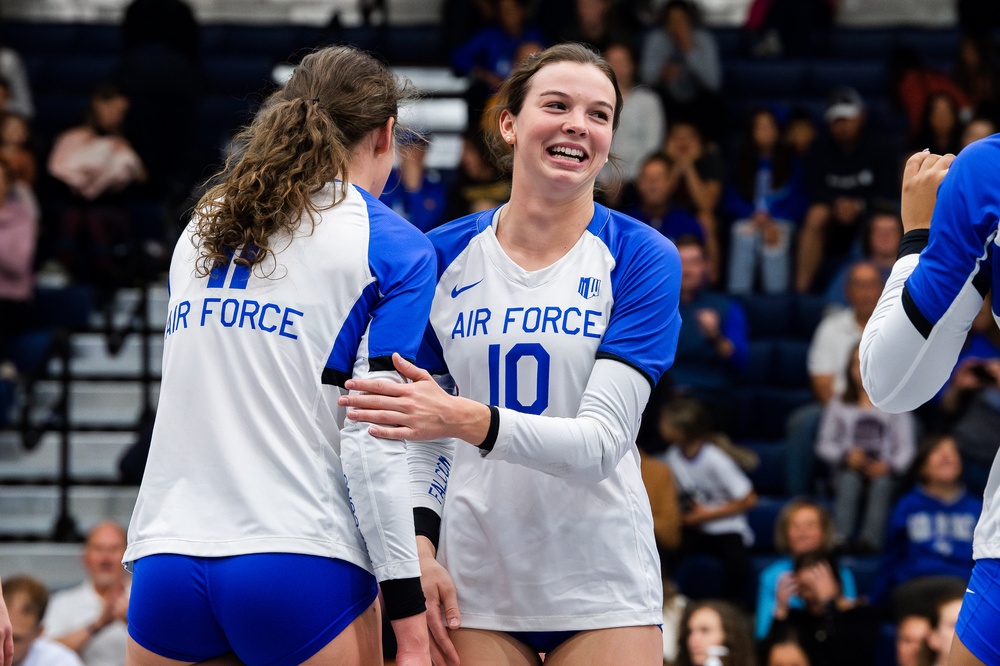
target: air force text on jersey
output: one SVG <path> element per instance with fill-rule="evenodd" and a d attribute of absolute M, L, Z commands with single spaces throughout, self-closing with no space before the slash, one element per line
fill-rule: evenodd
<path fill-rule="evenodd" d="M 294 340 L 299 338 L 295 327 L 305 315 L 302 311 L 270 302 L 264 303 L 251 299 L 207 297 L 196 303 L 193 310 L 191 301 L 185 300 L 176 304 L 168 314 L 164 338 L 190 327 L 221 326 L 227 328 L 249 329 L 268 334 L 274 334 Z"/>
<path fill-rule="evenodd" d="M 605 327 L 604 312 L 597 310 L 582 310 L 576 307 L 547 306 L 543 307 L 507 307 L 502 316 L 502 323 L 498 317 L 494 326 L 500 326 L 504 335 L 513 330 L 528 333 L 551 333 L 600 339 L 603 335 Z M 481 335 L 489 335 L 489 327 L 494 318 L 492 309 L 485 307 L 467 311 L 458 311 L 451 333 L 451 339 L 470 337 Z"/>

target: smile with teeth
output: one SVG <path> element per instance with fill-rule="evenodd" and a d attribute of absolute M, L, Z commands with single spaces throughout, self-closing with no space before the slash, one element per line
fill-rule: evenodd
<path fill-rule="evenodd" d="M 555 146 L 557 147 L 550 148 L 548 152 L 554 156 L 563 157 L 576 160 L 578 162 L 582 162 L 586 156 L 585 152 L 579 149 L 562 146 Z"/>

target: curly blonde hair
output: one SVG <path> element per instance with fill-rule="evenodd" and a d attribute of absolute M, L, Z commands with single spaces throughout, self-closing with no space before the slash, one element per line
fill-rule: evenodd
<path fill-rule="evenodd" d="M 249 248 L 234 260 L 252 268 L 274 253 L 268 241 L 277 231 L 293 232 L 306 216 L 313 225 L 320 210 L 313 198 L 326 184 L 340 178 L 331 207 L 345 199 L 352 150 L 372 131 L 384 125 L 389 118 L 397 118 L 399 102 L 413 95 L 411 89 L 397 79 L 387 66 L 371 55 L 348 45 L 323 48 L 305 56 L 285 86 L 270 96 L 250 124 L 234 137 L 234 148 L 225 165 L 196 206 L 197 221 L 194 242 L 201 249 L 195 272 L 202 277 L 208 276 L 216 266 L 225 266 L 238 248 Z"/>

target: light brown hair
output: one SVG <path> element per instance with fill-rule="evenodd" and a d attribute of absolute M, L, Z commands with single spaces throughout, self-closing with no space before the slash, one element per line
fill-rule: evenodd
<path fill-rule="evenodd" d="M 196 207 L 198 217 L 196 239 L 201 251 L 196 274 L 207 277 L 215 266 L 229 263 L 229 254 L 238 248 L 254 246 L 258 249 L 235 261 L 253 267 L 273 252 L 267 241 L 276 231 L 293 231 L 307 215 L 314 224 L 319 210 L 311 198 L 325 185 L 340 177 L 342 186 L 334 193 L 333 207 L 345 198 L 351 151 L 371 132 L 384 125 L 389 118 L 397 118 L 399 102 L 413 94 L 408 87 L 400 83 L 387 66 L 371 55 L 350 46 L 335 46 L 318 50 L 304 57 L 285 86 L 270 96 L 251 123 L 236 135 L 232 154 Z"/>
<path fill-rule="evenodd" d="M 512 148 L 502 137 L 499 128 L 500 115 L 505 110 L 515 116 L 519 114 L 525 101 L 530 83 L 534 75 L 546 66 L 565 62 L 592 65 L 600 70 L 612 83 L 615 93 L 615 103 L 611 129 L 616 130 L 619 123 L 623 99 L 614 71 L 603 57 L 583 44 L 569 42 L 555 45 L 527 57 L 513 71 L 503 83 L 496 96 L 496 102 L 488 111 L 483 126 L 489 129 L 485 134 L 485 140 L 496 163 L 502 170 L 509 172 L 513 163 Z"/>
<path fill-rule="evenodd" d="M 780 552 L 789 552 L 789 547 L 787 534 L 789 525 L 792 515 L 801 509 L 807 508 L 815 510 L 819 517 L 823 539 L 823 548 L 832 549 L 834 544 L 835 534 L 832 518 L 829 511 L 821 504 L 809 498 L 799 497 L 791 500 L 782 507 L 775 523 L 775 548 Z"/>
<path fill-rule="evenodd" d="M 45 614 L 49 600 L 49 593 L 47 588 L 41 581 L 26 575 L 20 575 L 9 578 L 3 582 L 3 599 L 9 607 L 12 601 L 22 594 L 26 602 L 23 606 L 23 610 L 33 616 L 37 622 L 41 621 Z"/>

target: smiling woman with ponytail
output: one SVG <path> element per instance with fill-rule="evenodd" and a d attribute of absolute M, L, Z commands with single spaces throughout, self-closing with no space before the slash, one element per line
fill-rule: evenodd
<path fill-rule="evenodd" d="M 399 645 L 396 659 L 399 666 L 429 666 L 430 658 L 404 445 L 374 440 L 362 424 L 346 423 L 338 400 L 350 378 L 402 382 L 390 359 L 394 350 L 414 359 L 430 309 L 434 277 L 434 251 L 421 233 L 378 201 L 394 160 L 397 104 L 408 95 L 386 66 L 372 56 L 350 47 L 329 47 L 306 56 L 287 84 L 268 99 L 252 122 L 236 136 L 234 151 L 205 194 L 172 256 L 160 399 L 149 459 L 130 527 L 125 563 L 133 570 L 127 664 L 381 664 L 379 586 Z"/>

